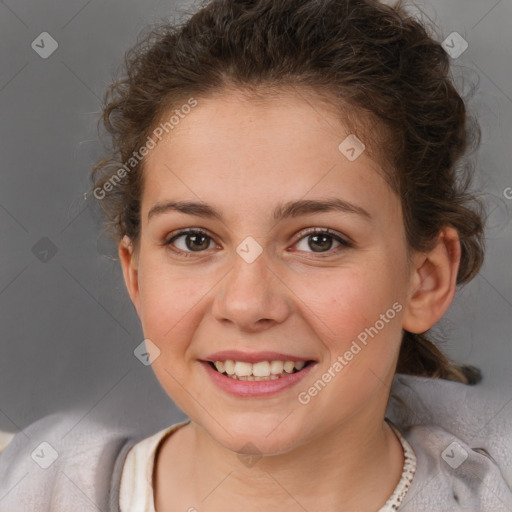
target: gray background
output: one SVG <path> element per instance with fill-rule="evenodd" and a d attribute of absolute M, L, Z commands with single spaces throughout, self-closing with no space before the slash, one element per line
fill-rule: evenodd
<path fill-rule="evenodd" d="M 88 174 L 92 165 L 103 152 L 96 131 L 100 100 L 126 50 L 134 44 L 140 31 L 149 24 L 174 15 L 188 3 L 139 0 L 72 0 L 20 1 L 8 0 L 0 3 L 0 144 L 1 150 L 0 223 L 1 241 L 0 264 L 0 430 L 15 432 L 41 417 L 61 409 L 82 406 L 88 410 L 129 420 L 130 415 L 152 416 L 155 426 L 164 427 L 184 417 L 162 391 L 150 367 L 143 366 L 132 353 L 143 339 L 140 324 L 126 292 L 119 264 L 110 257 L 115 253 L 105 235 L 100 235 L 99 218 L 83 194 L 89 190 Z M 505 199 L 504 191 L 511 186 L 512 80 L 511 52 L 512 48 L 512 0 L 439 0 L 415 3 L 438 25 L 442 40 L 456 30 L 470 45 L 452 64 L 481 83 L 470 105 L 480 119 L 483 137 L 478 159 L 478 187 L 486 193 L 489 211 L 487 262 L 477 278 L 461 290 L 439 330 L 447 338 L 442 346 L 449 355 L 481 367 L 487 386 L 506 386 L 512 398 L 512 350 L 511 199 Z M 48 32 L 58 43 L 58 49 L 46 59 L 41 58 L 30 45 L 43 32 Z"/>

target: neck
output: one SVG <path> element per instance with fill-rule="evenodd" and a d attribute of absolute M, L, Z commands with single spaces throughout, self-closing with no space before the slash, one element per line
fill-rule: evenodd
<path fill-rule="evenodd" d="M 374 413 L 355 418 L 343 425 L 324 430 L 316 437 L 310 437 L 309 442 L 283 454 L 251 458 L 237 454 L 216 442 L 203 428 L 193 422 L 189 425 L 190 429 L 181 437 L 179 450 L 183 457 L 175 450 L 164 470 L 168 476 L 160 488 L 176 480 L 191 482 L 186 491 L 181 485 L 171 494 L 159 492 L 156 499 L 157 512 L 170 512 L 169 503 L 178 501 L 186 507 L 181 510 L 194 510 L 191 505 L 202 511 L 222 510 L 229 512 L 242 509 L 248 512 L 273 509 L 278 506 L 290 511 L 321 510 L 328 512 L 355 510 L 373 512 L 381 508 L 392 493 L 400 478 L 404 459 L 401 444 L 389 425 L 384 420 L 384 411 L 379 415 Z"/>

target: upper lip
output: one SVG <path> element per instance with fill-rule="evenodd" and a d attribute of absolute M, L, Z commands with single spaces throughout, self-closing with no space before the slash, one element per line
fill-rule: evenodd
<path fill-rule="evenodd" d="M 213 362 L 230 360 L 253 363 L 264 361 L 271 361 L 275 360 L 286 361 L 305 361 L 303 362 L 314 361 L 314 359 L 310 358 L 276 352 L 271 351 L 253 352 L 244 352 L 237 350 L 225 350 L 217 352 L 208 355 L 204 360 Z"/>

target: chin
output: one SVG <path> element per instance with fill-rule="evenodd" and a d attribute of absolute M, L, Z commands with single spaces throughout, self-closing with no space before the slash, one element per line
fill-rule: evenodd
<path fill-rule="evenodd" d="M 260 456 L 267 456 L 280 455 L 288 452 L 301 443 L 297 432 L 292 432 L 290 428 L 285 428 L 282 418 L 278 421 L 270 421 L 258 423 L 250 420 L 239 422 L 235 428 L 229 428 L 227 433 L 223 428 L 218 425 L 209 425 L 214 429 L 209 431 L 210 436 L 227 449 L 241 455 Z"/>

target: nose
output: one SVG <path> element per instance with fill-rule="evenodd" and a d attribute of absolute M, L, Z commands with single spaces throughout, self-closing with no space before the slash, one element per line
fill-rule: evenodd
<path fill-rule="evenodd" d="M 233 267 L 221 282 L 213 304 L 212 311 L 214 318 L 225 324 L 232 324 L 242 331 L 249 332 L 258 332 L 269 328 L 284 321 L 289 314 L 291 307 L 290 292 L 283 280 L 270 265 L 266 254 L 264 250 L 253 262 L 246 261 L 235 252 Z"/>

